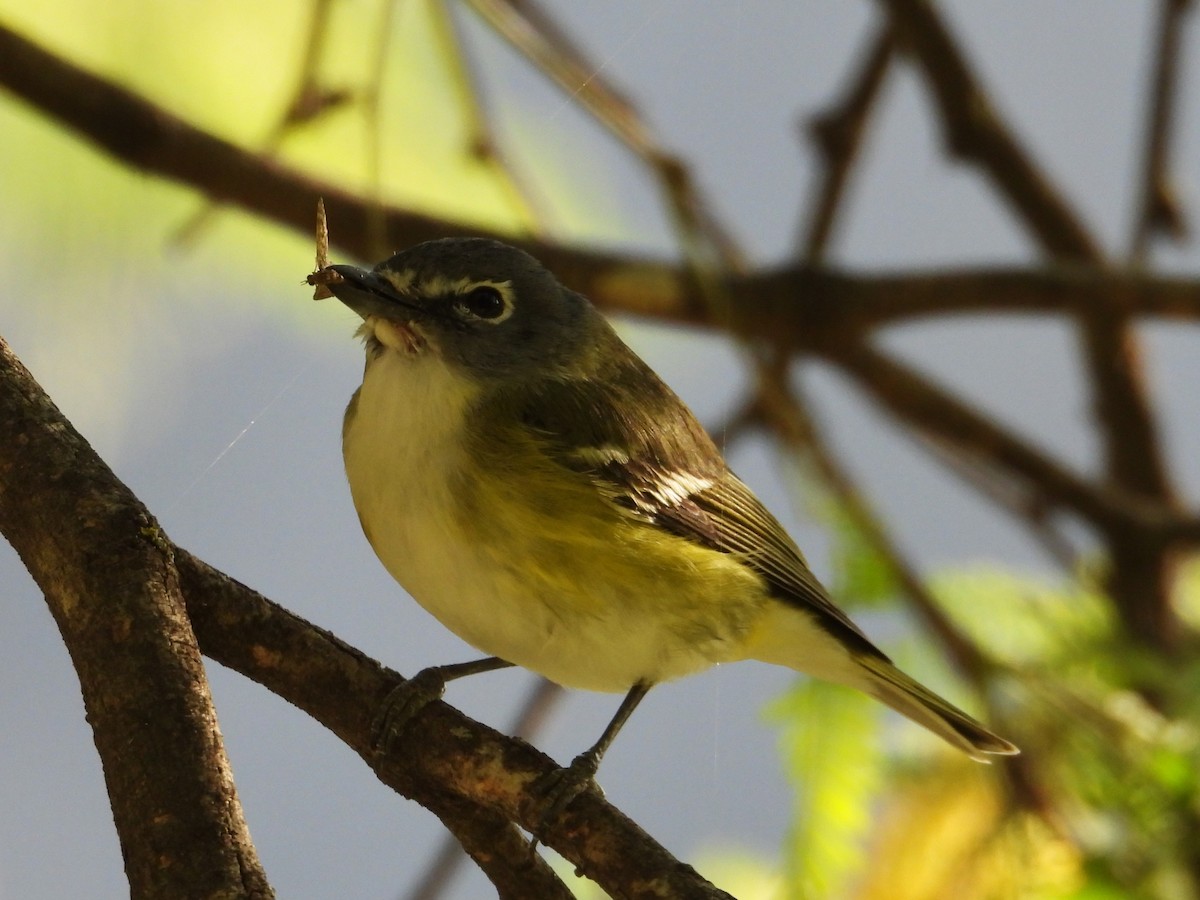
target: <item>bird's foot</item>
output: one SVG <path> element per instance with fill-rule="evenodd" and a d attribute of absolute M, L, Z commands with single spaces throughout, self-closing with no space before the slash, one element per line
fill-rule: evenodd
<path fill-rule="evenodd" d="M 542 809 L 538 819 L 538 828 L 531 843 L 531 852 L 536 851 L 540 838 L 567 809 L 578 796 L 590 790 L 603 797 L 603 792 L 596 781 L 595 776 L 599 763 L 599 756 L 590 750 L 577 756 L 569 766 L 559 768 L 535 782 L 533 790 L 540 797 Z"/>
<path fill-rule="evenodd" d="M 372 724 L 372 742 L 376 754 L 386 754 L 391 751 L 408 725 L 425 707 L 443 696 L 447 679 L 442 667 L 433 667 L 422 670 L 400 684 L 389 693 L 381 705 Z"/>
<path fill-rule="evenodd" d="M 413 718 L 426 706 L 442 697 L 448 682 L 463 677 L 508 667 L 513 664 L 496 657 L 487 658 L 461 663 L 430 667 L 422 670 L 393 689 L 384 700 L 372 724 L 372 743 L 376 754 L 385 754 L 390 751 Z"/>

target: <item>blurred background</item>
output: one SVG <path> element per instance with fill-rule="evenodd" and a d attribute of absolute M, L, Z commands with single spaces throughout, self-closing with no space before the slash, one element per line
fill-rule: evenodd
<path fill-rule="evenodd" d="M 599 773 L 607 798 L 704 875 L 740 897 L 1195 897 L 1200 873 L 1192 825 L 1200 819 L 1194 692 L 1200 681 L 1189 638 L 1200 608 L 1200 583 L 1183 561 L 1174 571 L 1169 599 L 1183 637 L 1161 656 L 1126 641 L 1115 604 L 1104 596 L 1105 544 L 1070 517 L 1051 522 L 1057 542 L 981 494 L 825 361 L 799 357 L 787 373 L 823 440 L 946 615 L 989 662 L 986 678 L 965 679 L 907 601 L 892 566 L 822 478 L 819 458 L 738 416 L 756 384 L 749 354 L 726 334 L 617 315 L 618 330 L 725 442 L 732 465 L 789 528 L 817 573 L 901 665 L 1026 747 L 1024 780 L 962 762 L 931 737 L 854 696 L 759 664 L 733 665 L 654 690 L 623 732 Z M 0 91 L 0 331 L 61 409 L 181 546 L 406 675 L 474 653 L 421 611 L 383 571 L 360 532 L 341 469 L 340 418 L 363 365 L 351 311 L 311 300 L 312 237 L 119 164 L 7 92 Z M 579 92 L 559 90 L 497 33 L 484 4 L 347 0 L 328 5 L 319 60 L 305 68 L 318 3 L 0 2 L 0 25 L 171 110 L 192 124 L 367 198 L 496 231 L 673 260 L 684 258 L 667 199 L 652 171 L 581 108 Z M 697 0 L 542 1 L 600 79 L 621 89 L 665 148 L 680 158 L 754 268 L 797 258 L 820 184 L 821 161 L 805 125 L 840 102 L 885 21 L 884 4 L 804 2 L 702 3 Z M 943 2 L 936 5 L 1002 117 L 1116 265 L 1128 261 L 1139 210 L 1162 3 L 1109 0 Z M 210 664 L 217 711 L 252 834 L 279 897 L 408 897 L 444 837 L 437 819 L 387 790 L 335 737 L 255 683 Z M 105 790 L 70 661 L 37 589 L 7 544 L 0 546 L 0 898 L 117 897 L 128 893 Z M 823 263 L 853 273 L 1047 266 L 1024 224 L 977 169 L 946 158 L 935 102 L 914 66 L 896 57 L 882 83 Z M 876 344 L 1086 476 L 1106 479 L 1077 330 L 1062 316 L 975 315 L 919 319 L 879 331 Z M 1200 495 L 1199 344 L 1194 301 L 1191 321 L 1139 320 L 1145 375 L 1169 471 L 1183 507 Z M 1200 156 L 1195 24 L 1181 16 L 1177 112 L 1168 150 L 1178 202 L 1194 222 Z M 564 763 L 596 739 L 618 698 L 574 692 L 561 698 L 534 743 Z M 452 684 L 446 700 L 487 724 L 506 730 L 536 679 L 514 670 Z M 1197 279 L 1198 242 L 1155 240 L 1136 261 L 1139 271 Z M 280 126 L 306 70 L 349 98 L 306 123 Z M 492 124 L 496 159 L 470 154 L 471 121 L 481 110 Z M 490 896 L 490 885 L 467 865 L 442 896 Z"/>

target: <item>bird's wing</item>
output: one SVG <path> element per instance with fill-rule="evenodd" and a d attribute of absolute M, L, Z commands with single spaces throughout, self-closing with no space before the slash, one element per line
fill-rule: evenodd
<path fill-rule="evenodd" d="M 787 532 L 744 483 L 729 470 L 714 444 L 689 410 L 645 364 L 631 354 L 618 373 L 609 372 L 604 380 L 554 380 L 541 386 L 525 408 L 522 417 L 544 437 L 547 452 L 556 463 L 589 476 L 612 502 L 669 532 L 706 547 L 737 556 L 766 580 L 774 596 L 811 614 L 823 628 L 861 653 L 888 659 L 831 600 Z"/>

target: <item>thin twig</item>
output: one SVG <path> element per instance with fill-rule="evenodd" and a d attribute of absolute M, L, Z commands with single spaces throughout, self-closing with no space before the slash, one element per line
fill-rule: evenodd
<path fill-rule="evenodd" d="M 1133 230 L 1130 251 L 1131 260 L 1136 264 L 1145 263 L 1152 237 L 1160 234 L 1180 241 L 1187 236 L 1187 223 L 1175 193 L 1169 171 L 1168 154 L 1175 121 L 1181 43 L 1187 15 L 1192 9 L 1192 0 L 1161 0 L 1155 71 L 1150 93 L 1150 109 L 1144 155 L 1140 204 Z"/>
<path fill-rule="evenodd" d="M 439 37 L 443 45 L 466 118 L 469 154 L 498 173 L 501 188 L 520 217 L 523 225 L 533 235 L 543 237 L 550 232 L 547 212 L 510 155 L 503 152 L 487 87 L 487 80 L 472 54 L 458 18 L 449 0 L 432 4 Z"/>
<path fill-rule="evenodd" d="M 265 138 L 259 152 L 264 159 L 273 159 L 286 138 L 294 131 L 314 121 L 322 115 L 348 102 L 351 98 L 350 91 L 323 87 L 319 81 L 318 70 L 333 4 L 331 0 L 312 0 L 312 9 L 295 90 L 282 115 Z M 210 223 L 220 204 L 211 198 L 206 198 L 206 202 L 175 231 L 171 238 L 172 243 L 183 246 L 193 243 Z"/>
<path fill-rule="evenodd" d="M 815 265 L 824 259 L 853 165 L 857 160 L 869 116 L 873 109 L 894 55 L 895 45 L 890 25 L 884 24 L 878 30 L 868 50 L 863 57 L 860 70 L 841 100 L 830 109 L 814 117 L 807 128 L 816 147 L 821 168 L 818 178 L 820 186 L 817 198 L 809 207 L 808 223 L 801 241 L 802 257 L 809 265 Z"/>
<path fill-rule="evenodd" d="M 394 30 L 393 24 L 398 4 L 392 0 L 384 0 L 377 8 L 378 18 L 367 32 L 363 44 L 370 47 L 370 57 L 364 85 L 359 96 L 364 134 L 362 145 L 365 159 L 366 183 L 364 192 L 366 203 L 366 259 L 381 259 L 388 251 L 386 236 L 386 216 L 384 208 L 383 183 L 384 173 L 381 116 L 388 57 L 393 43 Z"/>
<path fill-rule="evenodd" d="M 1002 197 L 1012 205 L 1044 251 L 1060 259 L 1104 265 L 1102 252 L 1079 218 L 1036 165 L 995 110 L 931 2 L 920 0 L 879 0 L 890 12 L 894 26 L 914 55 L 936 101 L 951 150 L 978 166 L 996 185 Z M 1151 497 L 1172 509 L 1178 504 L 1168 475 L 1144 377 L 1140 347 L 1129 313 L 1103 289 L 1096 294 L 1092 307 L 1077 316 L 1108 479 L 1127 491 Z M 1120 615 L 1137 639 L 1164 651 L 1175 643 L 1175 619 L 1170 601 L 1172 571 L 1169 548 L 1161 542 L 1125 540 L 1125 531 L 1105 533 L 1113 565 L 1108 590 Z"/>
<path fill-rule="evenodd" d="M 763 417 L 774 424 L 774 430 L 798 452 L 810 459 L 822 481 L 858 531 L 888 565 L 910 606 L 942 646 L 958 669 L 985 696 L 986 672 L 990 666 L 981 649 L 945 615 L 889 534 L 875 511 L 827 446 L 803 396 L 788 380 L 786 364 L 760 367 L 759 400 Z M 810 129 L 822 163 L 821 186 L 803 245 L 804 258 L 809 265 L 819 265 L 824 260 L 837 211 L 842 204 L 849 175 L 858 156 L 869 115 L 873 109 L 894 56 L 895 43 L 890 24 L 885 22 L 878 30 L 854 80 L 842 100 L 830 110 L 813 119 Z"/>
<path fill-rule="evenodd" d="M 1095 485 L 1037 449 L 1013 433 L 895 359 L 861 340 L 836 348 L 830 348 L 822 355 L 841 370 L 852 377 L 869 395 L 919 433 L 946 444 L 951 452 L 969 455 L 1002 477 L 1021 479 L 1052 503 L 1074 513 L 1102 531 L 1136 522 L 1146 524 L 1162 511 L 1156 506 L 1108 487 Z"/>
<path fill-rule="evenodd" d="M 1104 258 L 1099 246 L 1067 201 L 1040 170 L 1001 119 L 932 3 L 925 0 L 878 0 L 888 12 L 897 35 L 911 53 L 937 103 L 947 149 L 961 159 L 974 163 L 996 186 L 1000 196 L 1010 204 L 1035 237 L 1043 250 L 1057 258 L 1099 264 Z"/>
<path fill-rule="evenodd" d="M 677 226 L 684 222 L 683 236 L 686 251 L 688 233 L 693 230 L 703 235 L 705 243 L 714 247 L 717 259 L 727 268 L 741 267 L 743 256 L 733 239 L 710 211 L 711 207 L 691 178 L 688 169 L 657 141 L 633 104 L 610 84 L 604 73 L 604 66 L 591 61 L 582 50 L 540 5 L 530 0 L 468 0 L 472 8 L 504 39 L 594 119 L 651 168 L 663 189 Z"/>

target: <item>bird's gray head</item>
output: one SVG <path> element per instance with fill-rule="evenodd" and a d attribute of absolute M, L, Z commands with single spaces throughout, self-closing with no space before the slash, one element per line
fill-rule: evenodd
<path fill-rule="evenodd" d="M 328 282 L 329 291 L 363 318 L 369 352 L 433 353 L 475 375 L 506 379 L 559 372 L 589 341 L 597 315 L 586 299 L 564 288 L 535 258 L 514 247 L 485 238 L 451 238 L 422 243 L 392 256 L 369 271 L 339 264 L 328 268 L 342 277 Z"/>

